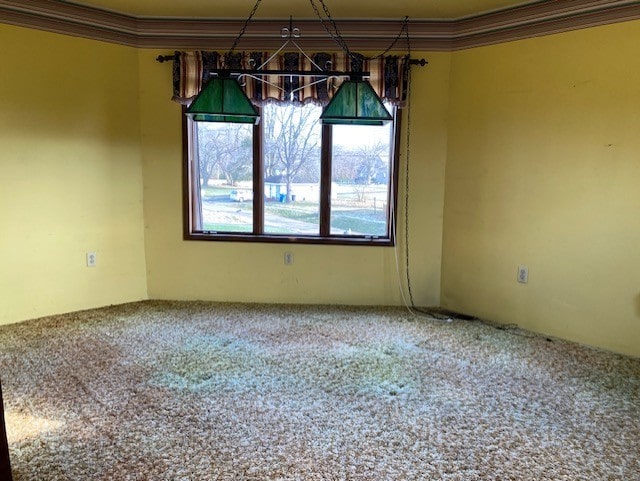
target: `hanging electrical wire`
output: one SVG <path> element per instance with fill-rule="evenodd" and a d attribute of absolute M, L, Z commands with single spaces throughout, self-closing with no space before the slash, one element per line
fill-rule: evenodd
<path fill-rule="evenodd" d="M 425 315 L 438 318 L 437 313 L 419 308 L 415 304 L 411 279 L 410 266 L 410 242 L 409 221 L 410 173 L 412 118 L 411 102 L 406 101 L 407 120 L 405 154 L 405 178 L 404 189 L 404 242 L 406 284 L 409 303 L 408 303 L 402 287 L 402 283 L 399 272 L 399 264 L 397 252 L 397 241 L 396 244 L 396 261 L 399 278 L 401 294 L 406 307 L 415 315 Z M 405 67 L 407 91 L 406 98 L 410 100 L 411 94 L 411 72 L 409 59 L 411 58 L 410 38 L 407 23 L 402 27 L 406 35 L 408 52 L 407 57 L 407 63 Z"/>

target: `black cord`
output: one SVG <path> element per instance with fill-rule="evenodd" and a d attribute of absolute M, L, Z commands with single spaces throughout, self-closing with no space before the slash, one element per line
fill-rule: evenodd
<path fill-rule="evenodd" d="M 405 253 L 405 268 L 408 296 L 409 294 L 409 308 L 414 314 L 419 313 L 433 317 L 437 317 L 434 313 L 417 307 L 414 300 L 410 272 L 410 255 L 409 232 L 409 202 L 410 184 L 409 180 L 410 176 L 410 154 L 411 132 L 411 102 L 407 100 L 407 129 L 405 155 L 406 158 L 405 179 L 404 211 L 405 215 L 404 221 Z M 410 65 L 406 66 L 407 84 L 407 99 L 410 100 L 411 94 Z"/>
<path fill-rule="evenodd" d="M 412 289 L 410 273 L 409 233 L 409 192 L 410 184 L 409 180 L 410 164 L 410 152 L 411 130 L 411 101 L 407 102 L 407 124 L 406 147 L 405 191 L 405 245 L 406 267 L 406 274 L 407 286 L 411 309 L 416 310 Z M 407 99 L 410 100 L 411 95 L 411 83 L 410 74 L 411 70 L 410 67 L 406 69 L 407 79 Z M 408 37 L 408 27 L 407 29 L 407 39 Z M 403 28 L 407 26 L 406 22 Z"/>
<path fill-rule="evenodd" d="M 410 172 L 410 153 L 411 131 L 411 102 L 407 102 L 407 124 L 406 147 L 405 188 L 404 204 L 405 222 L 404 228 L 405 246 L 405 267 L 407 286 L 410 304 L 411 309 L 415 309 L 415 305 L 411 283 L 410 270 L 410 261 L 409 226 L 409 200 L 410 184 L 409 180 Z M 409 77 L 407 85 L 407 98 L 410 99 L 411 93 L 411 82 Z"/>

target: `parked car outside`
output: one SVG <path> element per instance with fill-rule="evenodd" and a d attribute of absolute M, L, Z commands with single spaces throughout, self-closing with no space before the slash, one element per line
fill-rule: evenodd
<path fill-rule="evenodd" d="M 229 195 L 229 200 L 240 202 L 249 201 L 253 200 L 253 192 L 250 190 L 232 190 Z"/>

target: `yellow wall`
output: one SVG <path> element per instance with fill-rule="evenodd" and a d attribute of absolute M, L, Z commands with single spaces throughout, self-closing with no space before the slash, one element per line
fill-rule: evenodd
<path fill-rule="evenodd" d="M 412 284 L 416 305 L 435 305 L 625 353 L 640 355 L 640 207 L 640 66 L 639 21 L 451 53 L 414 53 L 431 61 L 426 69 L 415 68 L 411 103 L 410 244 Z M 395 252 L 390 248 L 183 241 L 182 237 L 181 148 L 181 108 L 171 101 L 171 66 L 155 62 L 156 52 L 0 25 L 0 45 L 4 45 L 0 86 L 0 323 L 138 299 L 197 299 L 231 301 L 362 304 L 401 304 Z M 404 278 L 404 179 L 401 175 L 399 245 L 400 277 Z M 529 284 L 515 282 L 518 263 L 530 267 Z M 98 268 L 85 268 L 85 252 L 98 253 Z M 282 264 L 285 250 L 295 253 L 294 266 Z M 403 146 L 402 169 L 407 164 Z"/>
<path fill-rule="evenodd" d="M 282 303 L 401 304 L 394 252 L 392 248 L 368 247 L 204 242 L 182 240 L 181 171 L 181 108 L 171 101 L 171 65 L 157 63 L 154 59 L 159 52 L 140 51 L 141 81 L 142 141 L 144 172 L 144 198 L 149 297 L 165 299 L 196 299 Z M 417 134 L 413 136 L 411 166 L 411 274 L 415 303 L 422 305 L 438 305 L 439 297 L 443 191 L 446 154 L 446 114 L 450 54 L 429 54 L 430 66 L 426 69 L 414 69 L 415 81 L 424 87 L 413 91 L 413 124 Z M 286 250 L 294 252 L 293 266 L 284 266 L 283 255 Z"/>
<path fill-rule="evenodd" d="M 640 24 L 636 21 L 453 53 L 448 161 L 446 172 L 442 286 L 442 303 L 447 308 L 625 353 L 640 355 L 640 118 Z M 518 264 L 529 266 L 529 284 L 515 282 Z"/>
<path fill-rule="evenodd" d="M 0 227 L 0 324 L 29 318 L 146 298 L 146 288 L 142 216 L 142 185 L 139 143 L 138 84 L 137 54 L 134 49 L 4 25 L 0 25 L 1 64 L 0 71 Z M 96 252 L 98 264 L 96 268 L 85 268 L 85 253 L 89 251 Z"/>

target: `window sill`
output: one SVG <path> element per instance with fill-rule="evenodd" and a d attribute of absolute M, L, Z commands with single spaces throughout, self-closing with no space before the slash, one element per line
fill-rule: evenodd
<path fill-rule="evenodd" d="M 373 237 L 333 236 L 329 237 L 294 235 L 274 235 L 264 234 L 260 235 L 248 234 L 196 232 L 184 233 L 184 240 L 193 241 L 242 242 L 274 243 L 289 244 L 305 244 L 367 246 L 394 246 L 393 240 L 385 237 Z"/>

